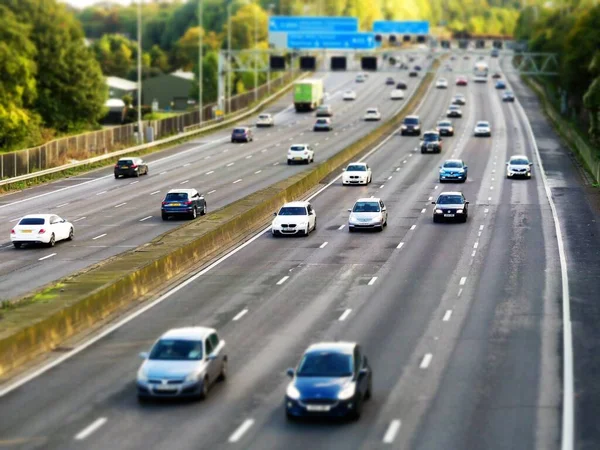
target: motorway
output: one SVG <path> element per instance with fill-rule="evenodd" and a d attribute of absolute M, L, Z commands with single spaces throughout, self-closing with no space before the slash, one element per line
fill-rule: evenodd
<path fill-rule="evenodd" d="M 206 195 L 209 212 L 308 168 L 304 166 L 286 166 L 286 152 L 290 144 L 307 142 L 315 145 L 315 162 L 323 161 L 378 126 L 377 122 L 366 123 L 361 120 L 367 107 L 376 106 L 380 108 L 384 120 L 397 112 L 405 102 L 389 100 L 390 87 L 383 84 L 386 76 L 393 75 L 399 80 L 398 74 L 381 72 L 372 74 L 366 83 L 354 83 L 354 73 L 334 73 L 325 75 L 325 90 L 330 96 L 327 102 L 334 107 L 334 131 L 329 133 L 313 133 L 314 114 L 295 114 L 290 93 L 265 110 L 275 115 L 276 127 L 255 130 L 255 140 L 247 144 L 231 144 L 230 128 L 147 157 L 150 174 L 139 178 L 114 179 L 111 168 L 40 186 L 0 198 L 0 301 L 13 298 L 129 249 L 135 248 L 181 224 L 178 220 L 163 222 L 160 215 L 160 203 L 170 188 L 195 188 Z M 9 240 L 10 229 L 23 215 L 36 213 L 54 213 L 74 223 L 76 239 L 72 242 L 59 242 L 55 248 L 28 248 L 15 250 Z M 342 101 L 342 92 L 349 88 L 357 90 L 357 101 Z M 416 79 L 405 78 L 409 86 L 407 97 L 417 85 Z M 254 124 L 256 116 L 244 123 Z"/>
<path fill-rule="evenodd" d="M 4 396 L 0 402 L 0 446 L 19 448 L 128 449 L 149 448 L 334 449 L 414 448 L 419 449 L 559 449 L 561 409 L 561 283 L 557 241 L 550 209 L 525 121 L 516 104 L 503 102 L 491 83 L 429 91 L 418 109 L 426 129 L 443 116 L 453 94 L 462 91 L 468 99 L 463 119 L 455 119 L 456 137 L 446 138 L 442 155 L 422 155 L 415 151 L 418 138 L 395 136 L 365 158 L 374 171 L 372 185 L 344 187 L 338 179 L 312 199 L 320 227 L 307 238 L 275 239 L 266 231 L 201 276 L 192 277 L 164 300 L 63 363 Z M 325 340 L 355 340 L 360 342 L 374 371 L 373 397 L 357 423 L 286 422 L 282 399 L 288 382 L 285 369 L 294 366 L 309 343 Z M 135 373 L 141 361 L 136 357 L 167 329 L 192 325 L 214 326 L 226 340 L 230 364 L 228 380 L 213 387 L 207 401 L 138 405 L 135 394 Z M 357 197 L 382 197 L 389 210 L 389 226 L 381 233 L 347 233 L 347 211 Z M 471 204 L 467 224 L 432 224 L 432 200 L 443 190 L 462 190 Z M 469 179 L 464 185 L 439 185 L 436 168 L 448 157 L 461 157 L 469 165 Z M 535 162 L 532 180 L 507 180 L 504 176 L 504 162 L 514 153 L 525 153 Z M 476 120 L 491 120 L 493 137 L 473 138 L 472 131 Z M 388 94 L 373 75 L 364 89 Z M 283 158 L 271 155 L 263 170 Z M 251 145 L 240 147 L 240 159 Z M 127 201 L 128 190 L 118 200 Z M 127 218 L 132 225 L 133 207 Z"/>

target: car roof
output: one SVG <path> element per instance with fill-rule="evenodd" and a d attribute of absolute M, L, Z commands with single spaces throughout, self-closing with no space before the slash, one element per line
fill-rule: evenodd
<path fill-rule="evenodd" d="M 318 351 L 326 351 L 342 353 L 347 354 L 353 354 L 354 348 L 358 345 L 354 342 L 342 342 L 325 342 L 313 344 L 308 347 L 305 353 L 308 353 Z"/>
<path fill-rule="evenodd" d="M 159 339 L 170 339 L 193 340 L 203 340 L 211 334 L 217 331 L 213 328 L 203 327 L 185 327 L 183 328 L 178 328 L 169 330 L 162 335 Z"/>
<path fill-rule="evenodd" d="M 382 200 L 379 198 L 369 197 L 367 198 L 361 198 L 357 199 L 355 203 L 360 202 L 378 202 Z"/>
<path fill-rule="evenodd" d="M 198 191 L 195 189 L 191 188 L 183 189 L 179 188 L 175 188 L 168 191 L 168 195 L 170 193 L 185 193 L 189 194 Z"/>
<path fill-rule="evenodd" d="M 306 207 L 310 204 L 309 203 L 308 201 L 292 201 L 294 202 L 289 202 L 284 204 L 282 207 Z"/>

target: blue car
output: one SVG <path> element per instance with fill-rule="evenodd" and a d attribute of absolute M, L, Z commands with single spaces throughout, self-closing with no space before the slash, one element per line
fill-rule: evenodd
<path fill-rule="evenodd" d="M 506 87 L 505 81 L 499 80 L 497 82 L 496 80 L 495 88 L 498 89 L 505 89 Z"/>
<path fill-rule="evenodd" d="M 285 407 L 287 419 L 292 419 L 300 417 L 333 417 L 358 419 L 362 413 L 363 403 L 371 397 L 372 387 L 372 371 L 359 345 L 351 342 L 316 343 L 306 350 L 296 371 L 288 369 L 287 373 L 292 379 L 287 388 L 285 399 Z"/>
<path fill-rule="evenodd" d="M 440 166 L 439 177 L 440 183 L 447 181 L 456 181 L 464 183 L 467 179 L 468 173 L 468 168 L 465 164 L 463 160 L 457 159 L 451 159 L 444 162 L 442 166 Z"/>
<path fill-rule="evenodd" d="M 168 192 L 161 205 L 161 214 L 163 220 L 167 220 L 172 216 L 185 216 L 195 220 L 198 215 L 205 215 L 207 211 L 207 205 L 204 195 L 200 194 L 196 189 L 173 189 Z"/>

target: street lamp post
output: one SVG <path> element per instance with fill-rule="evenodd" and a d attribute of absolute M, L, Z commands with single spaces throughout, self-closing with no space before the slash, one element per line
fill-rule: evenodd
<path fill-rule="evenodd" d="M 271 81 L 270 66 L 270 61 L 269 59 L 267 70 L 267 92 L 269 96 L 271 91 L 270 85 Z M 274 7 L 275 9 L 275 5 L 276 4 L 272 3 L 268 5 L 267 14 L 267 27 L 269 26 L 270 18 L 273 12 Z M 268 47 L 270 50 L 270 43 L 268 43 Z M 270 56 L 271 54 L 269 51 L 268 55 Z"/>
<path fill-rule="evenodd" d="M 138 84 L 137 95 L 138 129 L 138 135 L 140 145 L 144 140 L 142 126 L 142 0 L 138 0 L 137 15 L 137 38 L 138 44 L 137 67 Z"/>
<path fill-rule="evenodd" d="M 258 100 L 258 42 L 258 13 L 254 15 L 254 53 L 253 51 L 254 59 L 254 99 L 256 103 Z"/>
<path fill-rule="evenodd" d="M 203 35 L 203 0 L 199 0 L 198 7 L 199 36 L 199 43 L 198 66 L 198 72 L 199 94 L 198 98 L 199 110 L 199 124 L 202 125 L 203 119 Z"/>
<path fill-rule="evenodd" d="M 231 9 L 232 3 L 229 3 L 227 7 L 228 32 L 228 42 L 227 65 L 227 75 L 228 97 L 228 113 L 231 113 L 231 102 L 232 88 L 231 65 Z"/>

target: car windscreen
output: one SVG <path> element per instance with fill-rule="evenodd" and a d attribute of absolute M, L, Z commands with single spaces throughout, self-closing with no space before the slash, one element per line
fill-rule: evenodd
<path fill-rule="evenodd" d="M 378 202 L 356 202 L 352 211 L 355 212 L 380 212 L 380 206 Z"/>
<path fill-rule="evenodd" d="M 268 119 L 271 117 L 268 115 L 259 115 L 259 119 Z"/>
<path fill-rule="evenodd" d="M 302 151 L 306 150 L 306 148 L 305 146 L 295 145 L 294 147 L 294 145 L 290 147 L 291 152 L 292 151 Z"/>
<path fill-rule="evenodd" d="M 353 366 L 352 355 L 334 352 L 324 352 L 313 352 L 305 354 L 300 364 L 296 375 L 299 377 L 348 377 L 353 375 Z"/>
<path fill-rule="evenodd" d="M 459 106 L 455 105 L 450 105 L 449 108 L 449 110 L 458 110 L 460 109 Z"/>
<path fill-rule="evenodd" d="M 405 118 L 404 120 L 404 124 L 411 125 L 417 125 L 419 121 L 415 118 Z"/>
<path fill-rule="evenodd" d="M 477 122 L 477 127 L 489 127 L 489 123 L 487 122 Z"/>
<path fill-rule="evenodd" d="M 528 165 L 529 163 L 530 162 L 526 159 L 520 158 L 514 158 L 516 159 L 511 159 L 510 162 L 511 165 Z"/>
<path fill-rule="evenodd" d="M 438 204 L 462 204 L 463 202 L 463 198 L 459 195 L 443 195 L 445 196 L 440 196 L 437 201 Z"/>
<path fill-rule="evenodd" d="M 510 91 L 505 91 L 504 95 L 507 96 L 511 96 L 514 94 Z"/>
<path fill-rule="evenodd" d="M 346 170 L 347 171 L 362 171 L 360 172 L 366 171 L 366 166 L 362 165 L 349 165 Z"/>
<path fill-rule="evenodd" d="M 425 133 L 423 137 L 424 141 L 438 141 L 439 139 L 439 135 L 435 133 Z"/>
<path fill-rule="evenodd" d="M 132 160 L 119 160 L 117 164 L 120 165 L 132 165 L 134 164 Z"/>
<path fill-rule="evenodd" d="M 325 111 L 327 111 L 331 108 L 327 105 L 322 105 L 318 107 L 318 110 Z"/>
<path fill-rule="evenodd" d="M 31 217 L 29 218 L 23 218 L 19 223 L 19 225 L 44 225 L 46 219 L 42 218 Z"/>
<path fill-rule="evenodd" d="M 324 125 L 329 123 L 328 122 L 326 119 L 319 119 L 315 122 L 318 124 Z"/>
<path fill-rule="evenodd" d="M 165 201 L 187 201 L 188 197 L 188 193 L 168 193 L 165 198 Z"/>
<path fill-rule="evenodd" d="M 440 127 L 450 127 L 452 125 L 451 122 L 439 122 L 438 125 Z"/>
<path fill-rule="evenodd" d="M 201 360 L 203 356 L 203 345 L 202 341 L 181 340 L 175 339 L 160 339 L 152 349 L 148 359 L 153 360 L 184 360 L 186 361 Z"/>
<path fill-rule="evenodd" d="M 461 162 L 453 161 L 448 161 L 443 164 L 444 169 L 445 168 L 462 168 L 463 166 Z"/>
<path fill-rule="evenodd" d="M 367 112 L 367 114 L 377 114 L 378 112 L 378 110 L 374 109 L 368 109 Z"/>
<path fill-rule="evenodd" d="M 294 216 L 307 215 L 307 213 L 306 208 L 302 207 L 284 207 L 282 208 L 281 208 L 278 215 L 283 216 Z"/>

